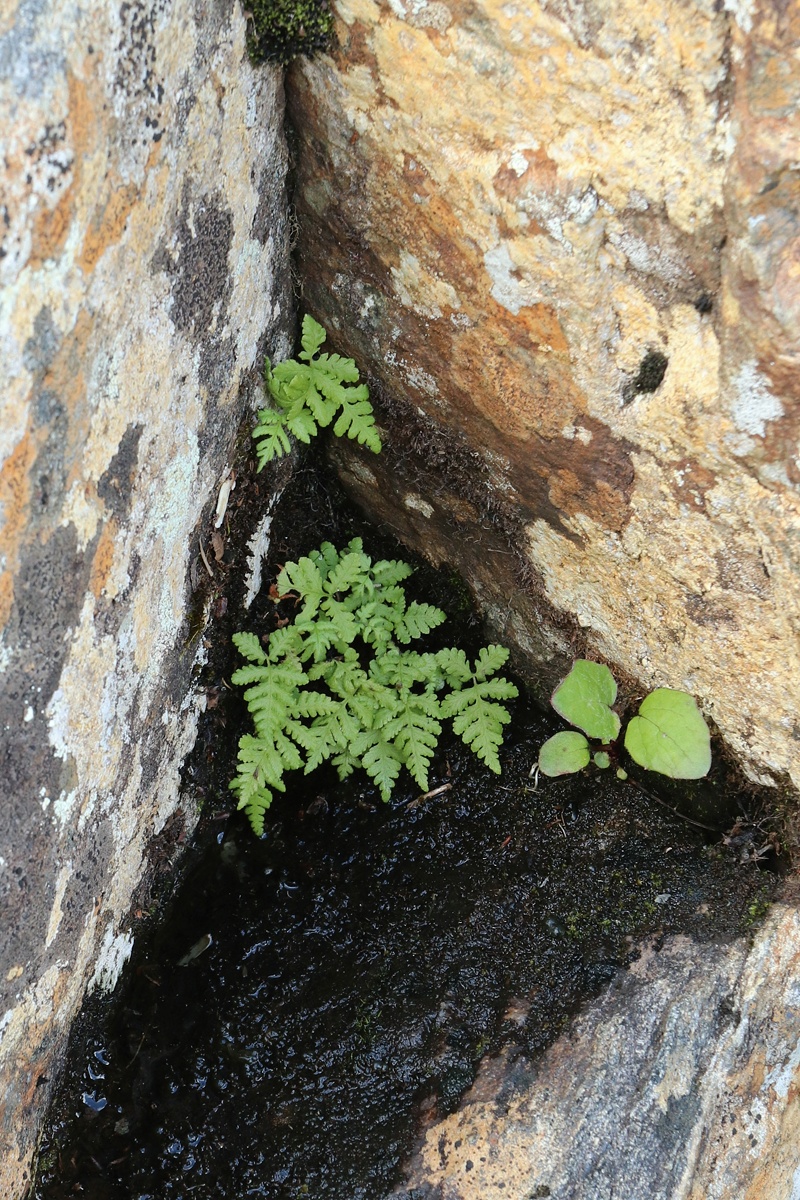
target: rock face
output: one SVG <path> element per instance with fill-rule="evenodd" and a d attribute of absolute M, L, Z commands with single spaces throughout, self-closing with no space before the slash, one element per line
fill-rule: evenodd
<path fill-rule="evenodd" d="M 800 1010 L 798 992 L 800 921 L 796 907 L 777 905 L 749 952 L 740 941 L 727 947 L 699 946 L 684 938 L 672 938 L 657 952 L 650 950 L 601 997 L 535 1065 L 501 1059 L 487 1062 L 459 1112 L 428 1129 L 406 1184 L 397 1194 L 407 1200 L 606 1200 L 647 1196 L 655 1200 L 753 1200 L 798 1194 L 797 1091 L 800 1084 Z"/>
<path fill-rule="evenodd" d="M 21 1195 L 55 1059 L 87 984 L 112 985 L 132 945 L 125 924 L 135 889 L 154 854 L 166 855 L 192 814 L 178 811 L 179 767 L 194 739 L 197 711 L 189 677 L 199 649 L 189 630 L 201 516 L 204 535 L 265 350 L 284 356 L 290 348 L 282 81 L 276 69 L 251 70 L 244 51 L 245 20 L 239 5 L 179 0 L 109 5 L 69 0 L 14 0 L 0 23 L 0 109 L 5 173 L 0 218 L 0 351 L 4 378 L 0 427 L 0 792 L 0 888 L 3 932 L 0 947 L 0 1196 Z"/>
<path fill-rule="evenodd" d="M 298 211 L 304 304 L 371 376 L 388 447 L 380 460 L 337 446 L 339 469 L 358 498 L 415 546 L 462 569 L 501 637 L 516 645 L 531 677 L 546 691 L 576 652 L 605 659 L 636 688 L 666 685 L 693 692 L 754 778 L 800 780 L 800 460 L 798 456 L 800 329 L 800 8 L 797 3 L 627 0 L 336 0 L 338 49 L 291 70 L 290 106 L 298 142 Z"/>

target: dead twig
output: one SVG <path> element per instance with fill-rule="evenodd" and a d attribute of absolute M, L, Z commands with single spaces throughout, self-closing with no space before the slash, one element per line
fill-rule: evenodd
<path fill-rule="evenodd" d="M 452 783 L 446 783 L 417 797 L 411 801 L 406 806 L 407 810 L 415 808 L 423 802 L 429 799 L 448 791 L 453 787 Z"/>
<path fill-rule="evenodd" d="M 214 579 L 214 574 L 206 556 L 203 545 L 201 540 L 199 544 L 200 555 L 210 577 Z"/>

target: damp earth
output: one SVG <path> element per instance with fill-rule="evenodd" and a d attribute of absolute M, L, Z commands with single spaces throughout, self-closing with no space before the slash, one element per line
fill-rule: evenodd
<path fill-rule="evenodd" d="M 558 1036 L 582 1002 L 595 995 L 638 954 L 639 940 L 683 932 L 701 941 L 724 941 L 748 931 L 762 916 L 779 879 L 749 799 L 726 792 L 727 810 L 717 831 L 702 830 L 656 797 L 600 771 L 562 780 L 536 780 L 531 772 L 540 744 L 561 726 L 524 699 L 517 703 L 502 753 L 503 776 L 493 776 L 455 739 L 442 739 L 425 799 L 406 777 L 387 806 L 365 779 L 342 785 L 323 771 L 295 782 L 270 808 L 261 840 L 229 808 L 223 780 L 230 775 L 242 718 L 240 700 L 223 685 L 233 666 L 220 634 L 203 682 L 214 698 L 186 782 L 206 796 L 199 834 L 184 856 L 179 882 L 138 932 L 133 956 L 112 997 L 92 996 L 73 1032 L 67 1066 L 44 1133 L 32 1200 L 210 1200 L 218 1198 L 377 1200 L 393 1192 L 420 1129 L 458 1105 L 482 1058 L 510 1045 L 518 1055 L 537 1055 Z M 274 567 L 328 538 L 364 535 L 370 553 L 392 551 L 384 531 L 369 531 L 319 472 L 299 473 L 284 495 L 273 533 Z M 481 629 L 450 576 L 420 566 L 419 593 L 451 612 L 443 633 L 470 649 Z M 236 591 L 237 553 L 228 549 L 225 605 L 212 601 L 227 621 L 242 622 Z M 237 502 L 244 511 L 259 498 L 242 479 Z M 249 625 L 269 619 L 265 603 L 248 614 Z"/>

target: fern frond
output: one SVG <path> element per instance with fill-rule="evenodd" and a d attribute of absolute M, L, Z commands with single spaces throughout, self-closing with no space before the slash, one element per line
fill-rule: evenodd
<path fill-rule="evenodd" d="M 341 555 L 337 564 L 331 569 L 325 582 L 325 590 L 330 596 L 368 585 L 372 587 L 370 576 L 371 559 L 359 549 L 348 549 L 347 553 Z"/>
<path fill-rule="evenodd" d="M 507 710 L 497 699 L 510 699 L 517 695 L 517 688 L 504 678 L 477 683 L 460 691 L 452 692 L 443 699 L 441 707 L 443 717 L 453 717 L 453 730 L 493 772 L 499 774 L 501 770 L 498 751 L 503 739 L 503 728 L 511 719 Z"/>
<path fill-rule="evenodd" d="M 350 752 L 360 760 L 360 764 L 377 786 L 384 801 L 388 801 L 403 763 L 394 746 L 378 734 L 368 731 L 361 734 L 351 743 Z"/>
<path fill-rule="evenodd" d="M 402 707 L 400 712 L 382 727 L 383 737 L 392 742 L 399 756 L 417 783 L 423 790 L 427 790 L 429 764 L 436 747 L 442 726 L 434 714 L 439 712 L 439 703 L 433 696 L 408 693 L 401 700 Z"/>
<path fill-rule="evenodd" d="M 276 663 L 283 659 L 299 656 L 303 648 L 303 639 L 302 630 L 295 625 L 287 625 L 273 631 L 269 636 L 268 649 L 268 658 L 271 663 Z"/>
<path fill-rule="evenodd" d="M 373 408 L 369 401 L 367 388 L 363 384 L 363 396 L 354 400 L 348 396 L 343 403 L 342 411 L 334 426 L 334 434 L 339 437 L 345 435 L 370 449 L 374 453 L 381 453 L 382 443 L 376 425 Z M 362 389 L 353 389 L 351 395 L 353 395 Z"/>
<path fill-rule="evenodd" d="M 327 579 L 329 573 L 335 567 L 339 560 L 339 553 L 330 542 L 324 542 L 318 550 L 310 552 L 309 556 L 317 567 L 323 580 Z"/>
<path fill-rule="evenodd" d="M 452 688 L 457 688 L 472 679 L 472 671 L 465 653 L 462 649 L 444 648 L 436 653 L 436 660 L 444 676 L 446 683 Z"/>
<path fill-rule="evenodd" d="M 324 327 L 308 314 L 304 314 L 302 323 L 301 342 L 302 348 L 301 357 L 305 359 L 310 360 L 325 341 L 327 336 Z"/>
<path fill-rule="evenodd" d="M 309 619 L 316 611 L 323 596 L 323 581 L 318 567 L 310 557 L 301 557 L 298 561 L 285 564 L 278 577 L 277 586 L 280 594 L 284 595 L 291 591 L 296 593 L 304 601 L 303 614 Z"/>
<path fill-rule="evenodd" d="M 507 662 L 509 655 L 508 649 L 495 643 L 481 649 L 476 660 L 474 674 L 476 680 L 483 681 L 498 670 Z"/>
<path fill-rule="evenodd" d="M 258 422 L 251 433 L 256 443 L 257 466 L 259 471 L 268 463 L 289 453 L 291 446 L 287 432 L 285 415 L 273 409 L 261 409 L 258 414 Z"/>
<path fill-rule="evenodd" d="M 413 601 L 406 609 L 404 614 L 395 627 L 395 636 L 401 643 L 406 644 L 428 633 L 442 623 L 446 618 L 446 614 L 440 609 L 432 605 Z"/>
<path fill-rule="evenodd" d="M 242 656 L 252 663 L 263 664 L 267 662 L 267 657 L 263 649 L 259 639 L 255 634 L 248 632 L 236 633 L 232 636 L 232 641 Z"/>
<path fill-rule="evenodd" d="M 229 786 L 232 790 L 240 792 L 237 807 L 239 811 L 244 810 L 255 834 L 259 837 L 263 835 L 266 811 L 271 805 L 272 795 L 267 788 L 256 788 L 246 791 L 237 787 L 238 780 L 234 779 Z"/>
<path fill-rule="evenodd" d="M 357 624 L 350 613 L 343 611 L 334 612 L 333 619 L 309 619 L 304 610 L 292 628 L 299 629 L 304 637 L 300 657 L 304 661 L 313 658 L 315 662 L 324 661 L 331 649 L 340 652 L 356 638 L 358 631 Z"/>
<path fill-rule="evenodd" d="M 311 718 L 321 716 L 328 716 L 338 713 L 340 708 L 340 703 L 324 693 L 313 691 L 307 691 L 299 693 L 293 716 Z"/>
<path fill-rule="evenodd" d="M 372 575 L 377 586 L 383 588 L 389 588 L 399 583 L 410 576 L 414 570 L 410 565 L 399 560 L 381 560 L 373 564 Z"/>
<path fill-rule="evenodd" d="M 295 407 L 286 417 L 286 427 L 297 439 L 305 444 L 309 444 L 317 433 L 317 423 L 312 412 L 298 403 Z"/>

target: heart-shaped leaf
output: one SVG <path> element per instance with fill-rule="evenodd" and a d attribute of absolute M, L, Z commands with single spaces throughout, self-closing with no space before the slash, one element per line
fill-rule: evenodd
<path fill-rule="evenodd" d="M 562 717 L 583 731 L 589 737 L 607 743 L 616 740 L 620 729 L 620 718 L 611 708 L 616 698 L 617 687 L 613 677 L 607 666 L 578 658 L 570 672 L 553 694 L 551 704 Z"/>
<path fill-rule="evenodd" d="M 541 773 L 549 777 L 555 777 L 580 771 L 590 762 L 590 749 L 585 737 L 579 733 L 566 731 L 558 733 L 546 741 L 540 749 L 538 765 Z"/>
<path fill-rule="evenodd" d="M 645 698 L 637 716 L 630 721 L 625 736 L 625 747 L 635 762 L 644 767 L 675 779 L 696 779 L 707 775 L 711 764 L 710 735 L 707 725 L 692 696 L 684 692 L 666 688 L 658 688 Z"/>

